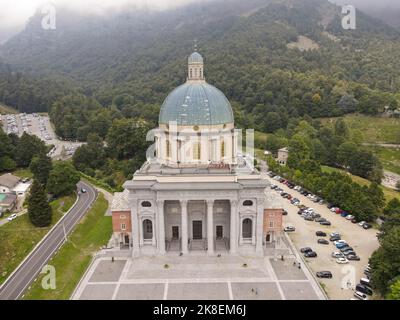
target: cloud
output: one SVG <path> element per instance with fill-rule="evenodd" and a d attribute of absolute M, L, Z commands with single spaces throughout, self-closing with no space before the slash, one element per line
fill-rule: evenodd
<path fill-rule="evenodd" d="M 54 0 L 50 1 L 42 0 L 0 0 L 0 42 L 4 41 L 9 36 L 22 30 L 30 17 L 40 8 L 50 3 L 56 7 L 65 7 L 82 13 L 95 14 L 101 14 L 109 12 L 111 9 L 116 10 L 121 9 L 127 6 L 134 6 L 140 8 L 147 8 L 160 10 L 175 7 L 194 2 L 200 3 L 210 0 Z"/>

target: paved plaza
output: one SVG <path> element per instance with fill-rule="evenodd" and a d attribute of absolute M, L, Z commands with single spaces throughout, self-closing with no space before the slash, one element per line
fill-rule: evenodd
<path fill-rule="evenodd" d="M 196 255 L 182 256 L 168 254 L 166 256 L 130 258 L 116 258 L 113 263 L 110 257 L 96 259 L 93 263 L 73 294 L 72 299 L 83 300 L 215 300 L 311 300 L 325 299 L 317 284 L 304 266 L 300 269 L 294 263 L 294 258 L 289 257 L 282 261 L 273 257 L 265 257 L 219 256 Z"/>

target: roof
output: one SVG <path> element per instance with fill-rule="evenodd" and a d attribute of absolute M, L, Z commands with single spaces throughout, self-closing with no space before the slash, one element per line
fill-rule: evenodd
<path fill-rule="evenodd" d="M 191 63 L 203 63 L 203 58 L 198 52 L 194 52 L 189 56 L 188 61 L 189 65 Z"/>
<path fill-rule="evenodd" d="M 3 206 L 9 206 L 15 202 L 17 198 L 17 196 L 13 194 L 0 194 L 0 205 Z"/>
<path fill-rule="evenodd" d="M 111 211 L 130 211 L 129 202 L 128 198 L 129 192 L 128 190 L 124 190 L 123 192 L 118 193 L 114 193 L 114 194 L 111 206 Z"/>
<path fill-rule="evenodd" d="M 195 125 L 215 125 L 233 123 L 234 119 L 232 108 L 230 103 L 224 94 L 220 90 L 204 81 L 205 82 L 188 82 L 178 87 L 170 93 L 164 102 L 161 108 L 159 119 L 159 124 L 168 124 L 172 121 L 176 121 L 178 125 L 186 126 Z"/>
<path fill-rule="evenodd" d="M 10 173 L 8 173 L 0 176 L 0 185 L 11 189 L 13 188 L 19 183 L 20 179 L 19 177 L 15 176 Z"/>
<path fill-rule="evenodd" d="M 19 193 L 23 192 L 23 193 L 27 192 L 31 185 L 30 183 L 19 183 L 14 189 L 15 192 Z"/>

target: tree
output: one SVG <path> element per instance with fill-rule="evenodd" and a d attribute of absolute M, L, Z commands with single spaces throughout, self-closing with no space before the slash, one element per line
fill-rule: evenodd
<path fill-rule="evenodd" d="M 272 153 L 277 154 L 278 150 L 283 147 L 284 147 L 284 143 L 283 139 L 280 138 L 275 135 L 271 135 L 267 137 L 267 138 L 265 146 L 266 150 L 270 151 Z"/>
<path fill-rule="evenodd" d="M 24 132 L 20 139 L 18 140 L 15 151 L 15 154 L 17 165 L 21 167 L 27 167 L 30 165 L 32 158 L 36 155 L 42 154 L 46 154 L 47 150 L 46 146 L 43 141 L 36 136 L 30 135 Z"/>
<path fill-rule="evenodd" d="M 39 181 L 35 179 L 30 190 L 30 194 L 27 200 L 28 206 L 28 215 L 33 225 L 37 227 L 45 227 L 51 225 L 52 215 L 52 211 L 50 206 L 47 200 L 47 195 L 43 187 Z"/>
<path fill-rule="evenodd" d="M 62 161 L 54 163 L 53 168 L 50 172 L 47 185 L 48 192 L 52 194 L 57 197 L 72 194 L 76 189 L 76 185 L 80 179 L 80 175 L 76 170 L 71 163 L 67 162 L 60 162 Z"/>
<path fill-rule="evenodd" d="M 45 154 L 42 153 L 38 155 L 33 157 L 29 167 L 33 174 L 35 179 L 39 181 L 42 185 L 46 185 L 48 180 L 49 174 L 52 168 L 52 162 L 50 157 L 49 157 Z"/>
<path fill-rule="evenodd" d="M 340 145 L 337 152 L 337 160 L 339 164 L 347 169 L 350 165 L 352 162 L 352 158 L 357 151 L 358 153 L 358 149 L 356 144 L 350 141 L 347 141 Z"/>
<path fill-rule="evenodd" d="M 399 279 L 390 286 L 390 291 L 388 295 L 387 296 L 387 300 L 400 300 L 400 279 Z"/>
<path fill-rule="evenodd" d="M 393 216 L 391 215 L 400 215 L 400 203 L 399 199 L 395 198 L 394 197 L 391 201 L 390 200 L 384 209 L 383 212 L 385 215 Z"/>
<path fill-rule="evenodd" d="M 93 169 L 98 169 L 104 165 L 106 158 L 104 149 L 103 142 L 99 136 L 90 132 L 87 139 L 88 141 L 87 145 L 83 145 L 77 149 L 73 157 L 73 164 L 77 170 L 85 172 L 88 168 Z"/>

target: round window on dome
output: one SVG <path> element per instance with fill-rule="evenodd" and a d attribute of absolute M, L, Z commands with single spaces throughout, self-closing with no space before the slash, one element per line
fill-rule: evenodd
<path fill-rule="evenodd" d="M 193 128 L 194 131 L 198 131 L 199 130 L 199 126 L 197 125 L 196 124 Z"/>

